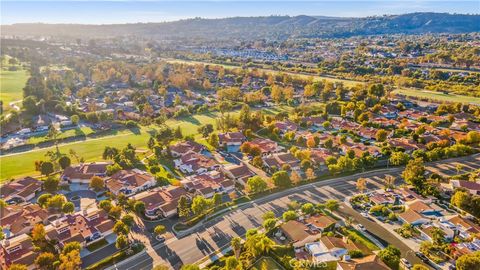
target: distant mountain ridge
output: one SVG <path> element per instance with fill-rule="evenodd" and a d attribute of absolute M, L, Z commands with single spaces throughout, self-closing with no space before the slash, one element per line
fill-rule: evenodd
<path fill-rule="evenodd" d="M 182 20 L 172 22 L 101 25 L 65 24 L 48 24 L 36 23 L 5 25 L 1 25 L 1 36 L 36 36 L 77 37 L 96 38 L 122 36 L 136 36 L 157 39 L 195 39 L 208 40 L 241 39 L 286 39 L 292 37 L 345 37 L 363 35 L 392 34 L 458 33 L 480 32 L 480 15 L 473 15 L 438 13 L 409 13 L 411 14 L 380 16 L 360 18 L 351 18 L 312 16 L 301 15 L 297 16 L 237 17 L 218 19 L 203 19 L 199 18 Z"/>

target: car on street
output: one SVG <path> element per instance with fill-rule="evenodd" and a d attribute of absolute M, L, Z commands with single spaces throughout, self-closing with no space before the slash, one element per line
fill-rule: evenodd
<path fill-rule="evenodd" d="M 362 231 L 365 231 L 366 230 L 364 226 L 362 224 L 358 224 L 358 228 Z"/>
<path fill-rule="evenodd" d="M 369 219 L 369 214 L 366 212 L 361 212 L 361 215 L 366 218 Z"/>
<path fill-rule="evenodd" d="M 428 263 L 429 263 L 429 260 L 423 253 L 419 252 L 415 252 L 415 255 L 423 261 L 421 262 Z"/>
<path fill-rule="evenodd" d="M 400 260 L 401 264 L 406 268 L 404 269 L 411 269 L 413 267 L 411 263 L 406 259 L 405 258 L 401 258 Z"/>

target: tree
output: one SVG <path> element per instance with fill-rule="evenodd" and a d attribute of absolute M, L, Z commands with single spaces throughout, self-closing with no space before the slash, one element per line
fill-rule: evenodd
<path fill-rule="evenodd" d="M 213 203 L 215 206 L 219 206 L 222 202 L 222 194 L 218 193 L 215 193 L 212 199 Z"/>
<path fill-rule="evenodd" d="M 325 203 L 327 209 L 331 212 L 332 212 L 338 209 L 339 207 L 339 203 L 338 201 L 333 199 L 330 199 L 326 201 L 326 205 Z"/>
<path fill-rule="evenodd" d="M 39 270 L 40 269 L 55 269 L 54 265 L 53 264 L 56 260 L 55 256 L 53 253 L 49 252 L 44 252 L 40 254 L 39 254 L 35 260 L 35 263 Z"/>
<path fill-rule="evenodd" d="M 124 249 L 128 246 L 129 242 L 127 236 L 126 236 L 122 234 L 118 236 L 117 237 L 115 245 L 116 248 L 122 250 L 120 249 Z"/>
<path fill-rule="evenodd" d="M 112 207 L 112 204 L 110 200 L 103 200 L 99 202 L 99 207 L 108 213 L 108 211 L 109 213 Z"/>
<path fill-rule="evenodd" d="M 204 213 L 210 206 L 210 202 L 202 196 L 197 196 L 193 199 L 191 207 L 192 211 L 195 215 L 199 215 Z"/>
<path fill-rule="evenodd" d="M 259 176 L 253 176 L 247 180 L 246 187 L 247 187 L 247 191 L 253 193 L 257 193 L 265 191 L 267 188 L 267 183 Z"/>
<path fill-rule="evenodd" d="M 140 201 L 136 201 L 134 205 L 134 211 L 138 214 L 144 213 L 145 211 L 145 206 L 144 202 Z"/>
<path fill-rule="evenodd" d="M 98 192 L 104 188 L 104 181 L 101 177 L 97 176 L 93 176 L 90 180 L 90 182 L 89 187 Z"/>
<path fill-rule="evenodd" d="M 40 166 L 40 170 L 41 174 L 48 176 L 49 175 L 54 172 L 54 164 L 52 162 L 48 161 L 43 161 Z"/>
<path fill-rule="evenodd" d="M 49 128 L 48 135 L 47 133 L 47 138 L 54 140 L 54 141 L 56 148 L 56 152 L 58 153 L 60 152 L 58 146 L 58 139 L 57 139 L 60 134 L 60 133 L 56 127 L 52 124 L 51 124 Z"/>
<path fill-rule="evenodd" d="M 79 242 L 73 241 L 64 245 L 63 249 L 62 250 L 62 254 L 67 254 L 74 250 L 77 250 L 79 253 L 82 248 Z"/>
<path fill-rule="evenodd" d="M 9 268 L 7 269 L 12 270 L 28 270 L 27 266 L 22 264 L 11 264 Z"/>
<path fill-rule="evenodd" d="M 40 195 L 37 200 L 37 203 L 43 208 L 47 207 L 47 203 L 48 201 L 52 196 L 51 194 L 47 193 Z"/>
<path fill-rule="evenodd" d="M 297 184 L 302 180 L 299 174 L 295 171 L 293 171 L 290 176 L 291 180 L 291 181 L 293 184 Z"/>
<path fill-rule="evenodd" d="M 58 162 L 60 166 L 63 170 L 71 165 L 71 161 L 69 157 L 67 156 L 63 156 L 59 158 Z"/>
<path fill-rule="evenodd" d="M 113 232 L 118 235 L 125 234 L 123 235 L 127 235 L 128 234 L 130 230 L 128 226 L 124 223 L 121 221 L 117 221 L 114 226 L 113 228 Z"/>
<path fill-rule="evenodd" d="M 134 223 L 134 218 L 131 214 L 128 214 L 124 215 L 121 219 L 121 221 L 129 227 L 132 227 Z"/>
<path fill-rule="evenodd" d="M 51 176 L 49 176 L 43 183 L 43 188 L 48 192 L 53 193 L 57 191 L 58 190 L 58 186 L 60 181 L 58 178 Z"/>
<path fill-rule="evenodd" d="M 263 226 L 264 228 L 267 232 L 272 230 L 275 227 L 277 220 L 274 218 L 270 219 L 268 219 L 263 222 Z"/>
<path fill-rule="evenodd" d="M 179 200 L 178 203 L 178 213 L 180 217 L 188 217 L 190 214 L 190 208 L 188 204 L 188 200 L 187 197 L 182 195 Z"/>
<path fill-rule="evenodd" d="M 277 187 L 288 187 L 291 185 L 291 181 L 289 176 L 287 172 L 283 170 L 282 171 L 278 171 L 276 172 L 272 175 L 272 179 L 274 183 Z"/>
<path fill-rule="evenodd" d="M 165 226 L 161 225 L 157 225 L 154 229 L 154 233 L 158 236 L 159 236 L 165 233 L 166 231 L 166 230 Z"/>
<path fill-rule="evenodd" d="M 268 219 L 274 219 L 275 217 L 275 213 L 272 211 L 268 211 L 264 213 L 263 213 L 262 217 L 263 221 L 264 221 Z"/>
<path fill-rule="evenodd" d="M 398 166 L 406 164 L 410 158 L 410 157 L 407 153 L 399 151 L 395 151 L 397 152 L 392 152 L 390 158 L 389 157 L 389 162 L 393 165 Z"/>
<path fill-rule="evenodd" d="M 38 223 L 33 226 L 31 233 L 31 237 L 33 242 L 37 243 L 46 241 L 45 235 L 46 235 L 45 231 L 44 226 L 42 223 Z"/>
<path fill-rule="evenodd" d="M 303 214 L 308 215 L 313 214 L 315 210 L 314 205 L 311 203 L 306 203 L 301 206 L 301 210 Z"/>
<path fill-rule="evenodd" d="M 237 237 L 233 237 L 231 241 L 231 246 L 236 258 L 238 259 L 240 255 L 241 247 L 242 249 L 242 242 L 241 238 Z"/>
<path fill-rule="evenodd" d="M 387 131 L 383 129 L 381 129 L 376 132 L 376 140 L 379 142 L 383 142 L 387 139 L 387 135 L 388 135 Z"/>
<path fill-rule="evenodd" d="M 211 133 L 209 137 L 208 142 L 212 147 L 217 148 L 219 147 L 219 136 L 215 133 Z"/>
<path fill-rule="evenodd" d="M 455 167 L 456 169 L 458 175 L 462 170 L 464 166 L 463 164 L 458 163 L 458 165 L 457 163 Z"/>
<path fill-rule="evenodd" d="M 67 202 L 63 204 L 62 208 L 62 212 L 65 213 L 73 213 L 75 209 L 75 208 L 74 204 L 71 202 Z"/>
<path fill-rule="evenodd" d="M 388 247 L 382 250 L 378 253 L 378 255 L 386 265 L 393 269 L 398 269 L 401 253 L 399 249 L 395 247 L 389 245 Z"/>
<path fill-rule="evenodd" d="M 295 211 L 290 210 L 285 212 L 284 212 L 282 216 L 282 218 L 283 218 L 285 222 L 287 222 L 291 220 L 295 220 L 297 217 L 297 215 Z"/>
<path fill-rule="evenodd" d="M 315 171 L 311 168 L 308 168 L 305 172 L 307 179 L 310 180 L 310 181 L 315 179 L 316 177 Z"/>
<path fill-rule="evenodd" d="M 358 178 L 356 182 L 356 187 L 359 192 L 362 193 L 366 190 L 367 186 L 367 180 L 364 178 Z"/>
<path fill-rule="evenodd" d="M 417 158 L 413 160 L 410 160 L 402 173 L 402 176 L 406 183 L 410 184 L 417 188 L 419 191 L 423 190 L 423 186 L 425 181 L 425 169 L 423 161 L 421 158 Z"/>
<path fill-rule="evenodd" d="M 385 187 L 386 188 L 393 188 L 394 186 L 395 181 L 395 177 L 391 175 L 386 175 L 384 179 Z"/>
<path fill-rule="evenodd" d="M 78 115 L 72 115 L 70 118 L 71 121 L 73 125 L 78 125 L 80 119 Z"/>
<path fill-rule="evenodd" d="M 239 268 L 240 264 L 239 260 L 235 257 L 233 256 L 229 256 L 225 261 L 225 270 L 235 270 Z"/>
<path fill-rule="evenodd" d="M 461 270 L 477 270 L 479 265 L 480 265 L 480 251 L 477 251 L 472 253 L 463 255 L 458 258 L 456 262 L 456 269 Z"/>

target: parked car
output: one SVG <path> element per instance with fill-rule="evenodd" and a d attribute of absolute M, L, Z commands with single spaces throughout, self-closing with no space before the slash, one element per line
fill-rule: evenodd
<path fill-rule="evenodd" d="M 400 261 L 403 266 L 407 269 L 411 269 L 413 267 L 411 263 L 406 259 L 405 258 L 401 258 Z"/>
<path fill-rule="evenodd" d="M 419 252 L 415 252 L 415 255 L 423 261 L 421 262 L 428 263 L 429 263 L 429 260 L 423 253 Z"/>
<path fill-rule="evenodd" d="M 363 231 L 365 231 L 366 230 L 364 226 L 362 224 L 358 224 L 358 228 Z"/>
<path fill-rule="evenodd" d="M 368 219 L 369 218 L 369 214 L 366 212 L 361 212 L 361 215 L 366 218 Z"/>

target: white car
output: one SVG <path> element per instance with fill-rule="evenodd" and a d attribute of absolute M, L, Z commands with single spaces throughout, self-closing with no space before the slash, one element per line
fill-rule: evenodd
<path fill-rule="evenodd" d="M 400 260 L 402 265 L 406 268 L 404 269 L 411 269 L 413 267 L 409 261 L 408 263 L 408 260 L 404 258 L 401 258 Z"/>
<path fill-rule="evenodd" d="M 358 224 L 358 228 L 363 231 L 365 231 L 365 227 L 361 224 Z"/>
<path fill-rule="evenodd" d="M 369 216 L 367 212 L 361 212 L 361 215 L 366 218 L 369 218 Z"/>

